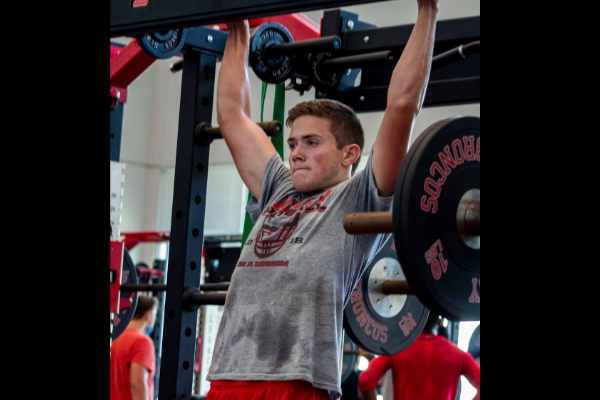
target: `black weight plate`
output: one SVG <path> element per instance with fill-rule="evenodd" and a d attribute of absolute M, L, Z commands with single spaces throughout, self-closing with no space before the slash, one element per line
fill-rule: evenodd
<path fill-rule="evenodd" d="M 163 32 L 146 33 L 138 36 L 137 37 L 138 42 L 144 51 L 151 56 L 160 59 L 168 59 L 180 53 L 185 43 L 187 35 L 187 29 L 177 29 Z"/>
<path fill-rule="evenodd" d="M 111 335 L 112 340 L 114 340 L 126 329 L 133 317 L 137 304 L 138 296 L 137 292 L 121 292 L 120 301 L 120 312 L 114 317 L 113 328 Z M 121 284 L 138 284 L 138 279 L 136 270 L 133 262 L 127 250 L 124 247 L 123 262 L 123 267 L 121 277 Z"/>
<path fill-rule="evenodd" d="M 342 361 L 342 370 L 341 381 L 342 383 L 346 381 L 354 369 L 356 365 L 355 365 L 358 358 L 358 348 L 346 333 L 344 333 L 344 338 L 343 351 L 350 353 L 346 354 L 343 354 Z"/>
<path fill-rule="evenodd" d="M 262 81 L 275 84 L 283 82 L 292 74 L 292 67 L 295 57 L 287 55 L 268 58 L 264 58 L 262 53 L 264 49 L 274 45 L 293 42 L 293 39 L 289 31 L 283 26 L 277 23 L 266 23 L 259 26 L 254 32 L 250 40 L 250 50 L 249 63 L 256 74 Z"/>
<path fill-rule="evenodd" d="M 468 352 L 472 355 L 474 359 L 480 358 L 480 325 L 478 325 L 476 329 L 474 331 L 470 339 L 468 348 Z"/>
<path fill-rule="evenodd" d="M 404 275 L 397 276 L 396 271 L 401 271 L 396 252 L 393 248 L 393 238 L 390 238 L 369 265 L 351 294 L 351 298 L 344 310 L 344 329 L 353 342 L 365 351 L 380 355 L 391 355 L 399 353 L 409 347 L 417 338 L 422 331 L 430 312 L 414 295 L 406 296 L 378 296 L 376 291 L 369 294 L 369 286 L 378 287 L 374 279 L 379 279 L 377 272 L 384 268 L 394 272 L 388 278 L 402 279 Z M 379 284 L 383 283 L 384 279 L 380 279 Z"/>
<path fill-rule="evenodd" d="M 309 54 L 309 63 L 311 70 L 310 82 L 317 89 L 323 92 L 328 92 L 336 89 L 339 85 L 343 76 L 343 70 L 325 69 L 320 66 L 322 62 L 332 57 L 331 53 L 327 52 L 321 52 L 319 53 L 313 53 Z"/>
<path fill-rule="evenodd" d="M 393 212 L 395 242 L 398 248 L 398 256 L 409 284 L 423 303 L 432 310 L 451 320 L 480 320 L 480 249 L 468 246 L 461 236 L 457 222 L 458 202 L 468 193 L 480 193 L 480 119 L 475 117 L 456 117 L 433 124 L 417 139 L 406 156 L 396 182 Z M 445 175 L 442 180 L 442 169 Z"/>

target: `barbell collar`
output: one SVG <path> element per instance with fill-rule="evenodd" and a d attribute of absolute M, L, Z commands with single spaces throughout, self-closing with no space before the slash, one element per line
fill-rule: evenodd
<path fill-rule="evenodd" d="M 393 233 L 393 221 L 392 212 L 368 212 L 364 213 L 355 213 L 346 215 L 343 220 L 343 225 L 346 232 L 350 234 L 368 234 L 389 233 Z"/>
<path fill-rule="evenodd" d="M 406 280 L 386 280 L 382 285 L 382 292 L 387 295 L 415 295 L 414 291 L 410 287 Z"/>
<path fill-rule="evenodd" d="M 342 42 L 340 36 L 335 35 L 319 38 L 306 40 L 295 42 L 284 43 L 270 46 L 264 49 L 261 55 L 263 59 L 275 58 L 276 57 L 288 55 L 297 55 L 303 53 L 308 53 L 326 51 L 340 50 L 342 46 Z"/>
<path fill-rule="evenodd" d="M 357 55 L 333 58 L 325 60 L 320 63 L 319 68 L 328 69 L 341 69 L 358 68 L 382 66 L 393 65 L 396 59 L 395 54 L 391 51 L 380 51 L 382 52 L 377 52 Z"/>

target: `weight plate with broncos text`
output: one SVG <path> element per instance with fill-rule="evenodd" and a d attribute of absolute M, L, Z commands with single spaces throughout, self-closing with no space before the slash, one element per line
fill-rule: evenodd
<path fill-rule="evenodd" d="M 120 292 L 119 312 L 115 317 L 113 323 L 113 327 L 111 335 L 111 339 L 114 341 L 127 327 L 132 319 L 137 306 L 138 294 L 137 292 Z M 126 248 L 123 248 L 123 266 L 121 276 L 121 285 L 126 284 L 130 285 L 131 284 L 135 285 L 138 284 L 138 279 L 136 270 L 133 262 Z"/>
<path fill-rule="evenodd" d="M 391 236 L 384 246 L 369 265 L 351 294 L 351 298 L 344 310 L 344 329 L 353 342 L 365 351 L 380 355 L 391 355 L 399 353 L 409 347 L 417 338 L 422 331 L 430 311 L 413 295 L 386 295 L 381 291 L 384 280 L 404 280 L 404 274 L 398 261 L 393 239 Z"/>
<path fill-rule="evenodd" d="M 457 321 L 480 320 L 480 244 L 479 221 L 480 187 L 480 119 L 476 117 L 455 117 L 434 124 L 419 136 L 406 155 L 396 183 L 393 207 L 393 228 L 398 257 L 410 286 L 425 306 L 451 320 Z"/>

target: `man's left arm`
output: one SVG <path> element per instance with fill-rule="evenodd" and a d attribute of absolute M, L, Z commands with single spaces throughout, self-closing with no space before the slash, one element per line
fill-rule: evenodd
<path fill-rule="evenodd" d="M 417 0 L 419 11 L 417 21 L 408 42 L 392 75 L 387 96 L 387 105 L 382 122 L 373 147 L 372 169 L 380 196 L 390 196 L 394 194 L 396 178 L 407 150 L 416 117 L 422 106 L 431 68 L 431 63 L 435 37 L 435 32 L 438 10 L 438 0 Z"/>

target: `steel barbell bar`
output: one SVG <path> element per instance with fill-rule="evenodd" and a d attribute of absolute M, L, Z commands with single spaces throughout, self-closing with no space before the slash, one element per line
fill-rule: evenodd
<path fill-rule="evenodd" d="M 393 212 L 367 212 L 365 213 L 355 213 L 346 215 L 343 220 L 343 225 L 346 232 L 350 234 L 368 234 L 393 233 Z M 471 201 L 465 206 L 464 213 L 460 213 L 457 217 L 457 221 L 460 233 L 476 236 L 480 236 L 480 201 Z M 386 295 L 413 295 L 415 294 L 406 280 L 385 280 L 381 286 L 382 293 Z M 458 223 L 460 218 L 462 218 L 462 223 Z"/>

